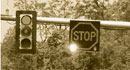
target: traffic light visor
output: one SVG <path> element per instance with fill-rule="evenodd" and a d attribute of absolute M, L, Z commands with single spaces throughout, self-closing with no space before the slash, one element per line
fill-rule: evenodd
<path fill-rule="evenodd" d="M 21 48 L 30 48 L 31 44 L 31 43 L 30 39 L 26 38 L 22 40 L 21 43 Z"/>

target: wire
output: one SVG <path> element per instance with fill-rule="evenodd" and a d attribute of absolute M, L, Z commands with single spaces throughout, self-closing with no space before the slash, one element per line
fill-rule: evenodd
<path fill-rule="evenodd" d="M 15 25 L 15 23 L 12 23 L 8 21 L 6 21 L 7 23 L 11 25 Z"/>

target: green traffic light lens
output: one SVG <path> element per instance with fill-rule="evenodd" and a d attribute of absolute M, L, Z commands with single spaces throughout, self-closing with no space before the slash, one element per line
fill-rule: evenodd
<path fill-rule="evenodd" d="M 25 27 L 21 30 L 21 34 L 24 36 L 29 36 L 31 33 L 31 28 L 27 26 Z"/>
<path fill-rule="evenodd" d="M 28 15 L 26 15 L 22 17 L 21 20 L 22 24 L 23 24 L 27 25 L 31 23 L 31 17 Z"/>
<path fill-rule="evenodd" d="M 28 39 L 26 38 L 22 40 L 21 42 L 21 46 L 22 50 L 24 48 L 30 48 L 31 44 L 31 41 Z"/>

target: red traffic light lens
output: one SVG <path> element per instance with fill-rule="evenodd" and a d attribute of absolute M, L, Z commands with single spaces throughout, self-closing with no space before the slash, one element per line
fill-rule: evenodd
<path fill-rule="evenodd" d="M 31 23 L 31 17 L 28 15 L 26 15 L 22 17 L 21 20 L 22 24 L 23 24 L 27 25 Z"/>
<path fill-rule="evenodd" d="M 31 28 L 27 26 L 25 27 L 21 30 L 21 34 L 24 36 L 29 36 L 31 33 Z"/>
<path fill-rule="evenodd" d="M 24 48 L 30 48 L 31 44 L 31 41 L 28 39 L 26 38 L 22 40 L 21 42 L 21 46 L 22 50 Z"/>

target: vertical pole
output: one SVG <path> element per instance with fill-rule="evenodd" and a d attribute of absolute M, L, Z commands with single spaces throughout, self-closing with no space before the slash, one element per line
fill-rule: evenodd
<path fill-rule="evenodd" d="M 25 4 L 24 9 L 27 10 L 27 1 L 25 0 Z"/>
<path fill-rule="evenodd" d="M 6 14 L 9 15 L 8 3 L 8 0 L 7 1 L 7 5 Z"/>

